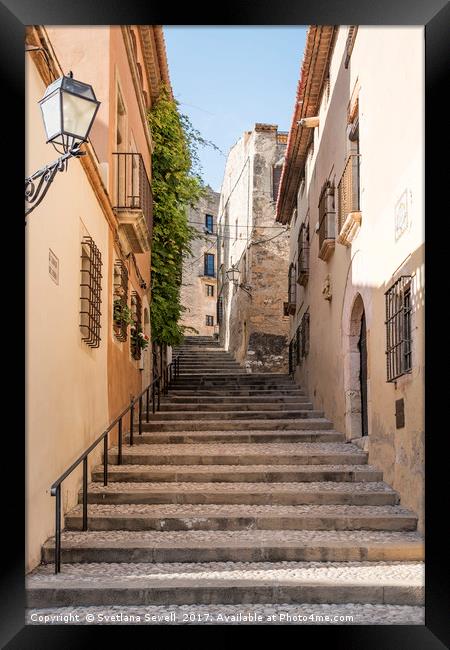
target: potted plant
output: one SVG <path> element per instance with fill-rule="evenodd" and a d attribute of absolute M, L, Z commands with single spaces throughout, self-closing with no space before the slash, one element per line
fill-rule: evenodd
<path fill-rule="evenodd" d="M 147 348 L 149 344 L 149 338 L 143 331 L 141 325 L 135 323 L 130 332 L 133 357 L 140 360 L 141 352 Z"/>
<path fill-rule="evenodd" d="M 128 325 L 130 325 L 134 322 L 131 310 L 126 303 L 123 302 L 119 297 L 118 299 L 114 300 L 114 306 L 113 315 L 114 323 L 117 328 L 124 328 Z"/>

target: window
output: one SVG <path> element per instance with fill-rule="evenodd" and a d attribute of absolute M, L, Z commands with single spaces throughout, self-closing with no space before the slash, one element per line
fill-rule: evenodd
<path fill-rule="evenodd" d="M 304 312 L 296 331 L 296 332 L 291 342 L 292 348 L 292 362 L 299 366 L 302 362 L 302 359 L 308 355 L 309 351 L 309 323 L 310 319 L 309 314 L 309 309 Z"/>
<path fill-rule="evenodd" d="M 320 259 L 326 261 L 334 249 L 335 245 L 335 218 L 334 195 L 334 186 L 330 181 L 326 181 L 322 188 L 318 205 L 319 213 L 319 251 L 318 255 Z"/>
<path fill-rule="evenodd" d="M 296 268 L 295 264 L 291 263 L 289 268 L 288 277 L 288 300 L 287 307 L 285 311 L 287 311 L 286 315 L 292 314 L 293 315 L 295 314 L 296 306 Z"/>
<path fill-rule="evenodd" d="M 347 70 L 349 63 L 352 52 L 354 45 L 358 29 L 358 26 L 352 24 L 349 28 L 346 44 L 345 48 L 346 54 L 344 65 Z"/>
<path fill-rule="evenodd" d="M 213 215 L 207 214 L 205 216 L 205 228 L 208 233 L 213 233 L 214 231 Z"/>
<path fill-rule="evenodd" d="M 98 348 L 100 344 L 101 314 L 100 308 L 101 300 L 101 280 L 102 276 L 101 271 L 102 264 L 101 253 L 90 236 L 85 236 L 82 241 L 81 250 L 81 263 L 80 300 L 81 304 L 80 315 L 80 327 L 82 334 L 82 341 L 86 343 L 89 347 Z"/>
<path fill-rule="evenodd" d="M 349 143 L 348 150 L 348 157 L 338 187 L 338 242 L 347 246 L 352 242 L 359 229 L 361 221 L 360 206 L 360 168 L 358 99 L 355 100 L 354 106 L 350 113 L 349 119 L 348 134 Z"/>
<path fill-rule="evenodd" d="M 219 297 L 217 303 L 217 313 L 216 317 L 217 319 L 217 323 L 220 325 L 223 321 L 223 301 L 222 297 Z"/>
<path fill-rule="evenodd" d="M 277 200 L 279 186 L 281 177 L 282 169 L 282 164 L 278 163 L 273 167 L 272 179 L 273 181 L 272 185 L 273 193 L 272 197 L 274 202 L 278 201 Z"/>
<path fill-rule="evenodd" d="M 206 287 L 206 295 L 209 297 L 213 297 L 214 295 L 214 285 L 211 285 L 207 284 Z"/>
<path fill-rule="evenodd" d="M 133 359 L 138 360 L 141 358 L 141 347 L 138 341 L 139 334 L 142 332 L 142 304 L 141 299 L 137 292 L 133 290 L 131 297 L 131 307 L 133 322 L 130 343 L 131 352 Z"/>
<path fill-rule="evenodd" d="M 385 294 L 386 320 L 386 342 L 387 382 L 393 381 L 402 375 L 411 372 L 412 366 L 412 337 L 411 316 L 412 312 L 411 291 L 411 276 L 404 276 L 400 277 Z"/>
<path fill-rule="evenodd" d="M 113 294 L 113 329 L 116 339 L 123 342 L 127 340 L 127 323 L 124 312 L 128 309 L 128 270 L 124 262 L 120 259 L 115 262 L 114 267 Z"/>
<path fill-rule="evenodd" d="M 209 326 L 213 326 L 214 324 L 214 317 L 211 315 L 206 315 L 206 325 Z"/>
<path fill-rule="evenodd" d="M 309 224 L 303 223 L 300 228 L 298 240 L 298 260 L 297 267 L 298 273 L 297 282 L 303 286 L 305 286 L 308 280 L 309 274 Z"/>
<path fill-rule="evenodd" d="M 215 255 L 213 254 L 205 253 L 204 256 L 204 275 L 206 276 L 215 277 Z"/>

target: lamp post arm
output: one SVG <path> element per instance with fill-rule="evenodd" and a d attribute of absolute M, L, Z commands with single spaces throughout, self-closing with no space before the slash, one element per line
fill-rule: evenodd
<path fill-rule="evenodd" d="M 66 170 L 69 158 L 82 156 L 87 154 L 79 150 L 79 144 L 61 156 L 56 160 L 37 171 L 33 174 L 25 179 L 25 200 L 28 205 L 25 210 L 25 217 L 39 205 L 45 196 L 57 172 Z"/>

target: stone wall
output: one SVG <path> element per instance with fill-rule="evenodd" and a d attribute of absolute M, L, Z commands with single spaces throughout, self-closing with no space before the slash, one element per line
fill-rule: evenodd
<path fill-rule="evenodd" d="M 248 132 L 238 141 L 228 158 L 221 198 L 225 213 L 219 233 L 221 257 L 225 270 L 236 264 L 240 272 L 237 287 L 219 277 L 219 289 L 224 301 L 224 320 L 220 328 L 221 341 L 233 354 L 238 362 L 246 366 L 248 372 L 273 372 L 286 373 L 288 369 L 288 340 L 289 320 L 282 315 L 286 290 L 285 283 L 289 261 L 289 236 L 284 227 L 274 225 L 275 204 L 273 189 L 273 168 L 283 157 L 285 143 L 274 125 L 256 124 L 252 132 Z M 231 196 L 235 190 L 237 197 Z"/>
<path fill-rule="evenodd" d="M 181 324 L 194 330 L 187 330 L 186 335 L 193 334 L 210 336 L 218 332 L 216 311 L 217 285 L 217 222 L 219 195 L 209 187 L 207 195 L 201 199 L 196 207 L 189 210 L 189 223 L 199 231 L 199 237 L 194 240 L 191 245 L 192 255 L 184 260 L 182 275 L 181 300 L 182 304 L 186 309 L 181 320 Z M 204 253 L 214 254 L 214 277 L 204 275 Z M 205 214 L 213 215 L 213 234 L 205 234 Z M 214 325 L 206 325 L 206 315 L 212 316 Z M 208 295 L 207 290 L 208 285 L 213 287 L 213 295 Z"/>

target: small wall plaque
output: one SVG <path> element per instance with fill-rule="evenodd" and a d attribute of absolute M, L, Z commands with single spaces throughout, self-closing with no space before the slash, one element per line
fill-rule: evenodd
<path fill-rule="evenodd" d="M 49 274 L 52 279 L 55 283 L 55 284 L 59 285 L 59 260 L 50 248 L 49 251 Z"/>
<path fill-rule="evenodd" d="M 405 418 L 404 403 L 404 399 L 402 398 L 398 400 L 396 400 L 395 405 L 396 427 L 397 429 L 402 428 L 405 426 Z"/>

